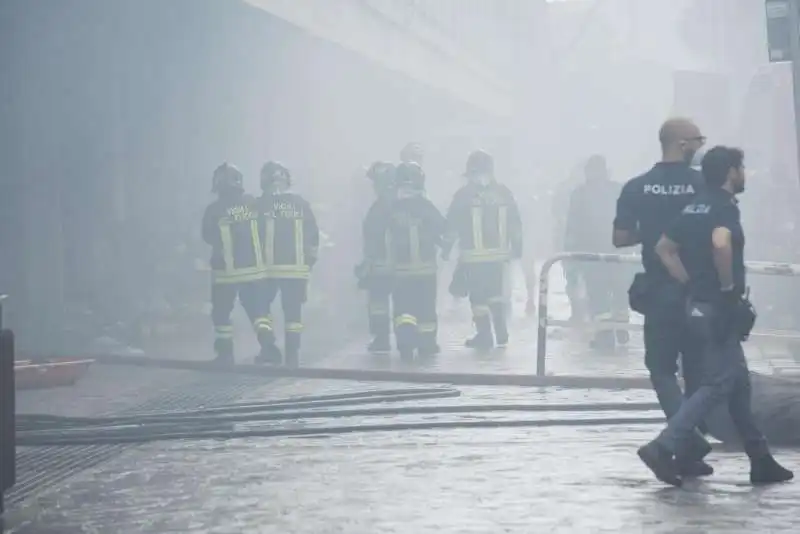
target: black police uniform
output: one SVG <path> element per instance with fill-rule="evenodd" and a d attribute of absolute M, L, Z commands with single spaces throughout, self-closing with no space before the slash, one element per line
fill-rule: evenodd
<path fill-rule="evenodd" d="M 299 195 L 289 192 L 262 195 L 260 204 L 264 219 L 263 241 L 264 263 L 267 279 L 265 300 L 268 310 L 279 293 L 285 322 L 285 364 L 297 366 L 303 328 L 302 309 L 307 297 L 307 286 L 312 268 L 317 260 L 319 248 L 319 229 L 313 212 L 308 202 Z"/>
<path fill-rule="evenodd" d="M 457 239 L 460 252 L 452 289 L 457 295 L 465 293 L 469 295 L 477 335 L 466 343 L 469 347 L 490 348 L 496 341 L 498 345 L 506 345 L 508 338 L 504 285 L 507 266 L 512 259 L 520 258 L 522 253 L 522 226 L 520 214 L 513 193 L 505 186 L 493 181 L 486 185 L 469 183 L 457 191 L 447 212 L 447 220 L 450 236 L 444 250 L 448 251 Z M 463 285 L 466 291 L 458 290 L 457 285 Z"/>
<path fill-rule="evenodd" d="M 680 257 L 690 279 L 688 286 L 689 301 L 685 311 L 689 327 L 702 342 L 703 383 L 681 406 L 677 413 L 670 418 L 666 429 L 649 445 L 639 450 L 651 461 L 660 456 L 658 450 L 664 451 L 663 456 L 675 455 L 679 457 L 691 444 L 696 426 L 702 423 L 715 407 L 723 402 L 727 402 L 732 419 L 752 464 L 751 479 L 754 483 L 766 483 L 787 480 L 793 475 L 778 465 L 771 456 L 766 440 L 756 424 L 752 413 L 750 376 L 742 346 L 742 340 L 748 336 L 756 316 L 743 296 L 745 292 L 744 233 L 740 220 L 740 213 L 734 196 L 723 189 L 713 188 L 697 197 L 684 211 L 666 233 L 667 237 L 678 244 Z M 732 291 L 722 292 L 713 256 L 712 233 L 717 228 L 728 228 L 732 237 L 734 287 Z M 656 472 L 665 482 L 676 483 L 674 473 Z M 650 468 L 660 472 L 665 464 L 661 463 Z"/>
<path fill-rule="evenodd" d="M 701 372 L 698 342 L 687 331 L 684 309 L 684 291 L 669 275 L 655 253 L 655 245 L 663 233 L 699 191 L 705 187 L 702 175 L 684 162 L 659 162 L 648 172 L 625 183 L 618 199 L 613 228 L 638 233 L 641 241 L 641 253 L 645 274 L 636 277 L 630 291 L 632 308 L 644 314 L 645 363 L 660 404 L 668 418 L 675 414 L 683 401 L 683 395 L 677 382 L 678 358 L 682 354 L 682 368 L 688 394 L 696 390 Z"/>
<path fill-rule="evenodd" d="M 255 199 L 247 194 L 222 196 L 206 208 L 202 221 L 202 237 L 212 248 L 211 262 L 212 276 L 211 300 L 212 304 L 211 316 L 215 329 L 214 347 L 220 361 L 230 361 L 233 357 L 233 328 L 231 322 L 231 315 L 237 296 L 253 324 L 262 347 L 269 344 L 272 336 L 272 322 L 263 304 L 264 287 L 267 274 L 262 254 L 261 235 L 259 229 L 259 210 Z"/>

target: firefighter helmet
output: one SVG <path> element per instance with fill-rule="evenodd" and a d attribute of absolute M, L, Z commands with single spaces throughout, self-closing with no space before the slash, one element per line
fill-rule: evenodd
<path fill-rule="evenodd" d="M 212 192 L 217 193 L 227 190 L 244 190 L 243 179 L 243 174 L 235 165 L 225 162 L 215 169 L 212 180 Z"/>
<path fill-rule="evenodd" d="M 400 160 L 404 163 L 415 163 L 422 165 L 424 157 L 424 153 L 422 145 L 420 143 L 410 142 L 400 151 Z"/>
<path fill-rule="evenodd" d="M 395 172 L 395 166 L 391 163 L 381 161 L 377 161 L 368 168 L 367 176 L 376 186 L 383 185 L 392 185 Z"/>
<path fill-rule="evenodd" d="M 291 173 L 285 166 L 278 162 L 274 161 L 268 161 L 262 168 L 260 174 L 260 183 L 262 191 L 266 191 L 272 189 L 275 183 L 281 180 L 285 181 L 287 187 L 291 185 Z"/>
<path fill-rule="evenodd" d="M 483 150 L 476 150 L 469 155 L 466 166 L 465 176 L 470 177 L 485 175 L 493 175 L 494 171 L 494 160 L 492 156 Z"/>
<path fill-rule="evenodd" d="M 425 174 L 420 165 L 414 162 L 402 163 L 396 168 L 394 184 L 397 189 L 414 190 L 424 190 L 425 184 Z"/>

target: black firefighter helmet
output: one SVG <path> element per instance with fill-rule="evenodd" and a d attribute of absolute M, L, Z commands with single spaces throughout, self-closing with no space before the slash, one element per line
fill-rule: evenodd
<path fill-rule="evenodd" d="M 469 156 L 467 160 L 465 173 L 463 174 L 467 177 L 490 176 L 494 175 L 494 159 L 490 154 L 482 150 L 474 150 Z"/>
<path fill-rule="evenodd" d="M 396 167 L 391 163 L 382 161 L 375 161 L 369 168 L 367 172 L 367 177 L 372 181 L 376 188 L 380 188 L 381 189 L 394 186 L 393 185 Z"/>
<path fill-rule="evenodd" d="M 291 186 L 291 172 L 282 164 L 275 161 L 268 161 L 262 168 L 260 174 L 260 184 L 262 191 L 269 191 L 273 189 L 276 182 L 284 181 L 286 187 Z"/>
<path fill-rule="evenodd" d="M 235 190 L 244 192 L 243 175 L 239 169 L 234 165 L 227 162 L 224 162 L 214 170 L 212 181 L 212 193 Z"/>
<path fill-rule="evenodd" d="M 396 167 L 394 184 L 396 189 L 400 190 L 415 191 L 423 191 L 425 187 L 425 174 L 420 165 L 414 162 L 402 163 Z"/>

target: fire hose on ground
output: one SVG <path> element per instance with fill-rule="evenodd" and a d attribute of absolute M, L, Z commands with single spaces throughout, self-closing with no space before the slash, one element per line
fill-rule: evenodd
<path fill-rule="evenodd" d="M 326 436 L 350 433 L 416 431 L 422 430 L 572 426 L 650 425 L 663 424 L 663 417 L 613 417 L 534 419 L 431 420 L 420 422 L 384 422 L 334 426 L 290 426 L 321 419 L 420 416 L 455 414 L 544 413 L 595 413 L 646 412 L 659 409 L 656 403 L 546 404 L 502 404 L 379 406 L 331 409 L 336 407 L 423 401 L 459 397 L 462 392 L 452 388 L 411 388 L 399 390 L 379 390 L 348 394 L 308 397 L 261 403 L 241 403 L 187 411 L 152 413 L 111 417 L 64 417 L 45 415 L 20 415 L 17 420 L 17 444 L 21 446 L 71 446 L 148 443 L 159 441 Z M 241 428 L 256 423 L 279 425 L 265 428 Z"/>

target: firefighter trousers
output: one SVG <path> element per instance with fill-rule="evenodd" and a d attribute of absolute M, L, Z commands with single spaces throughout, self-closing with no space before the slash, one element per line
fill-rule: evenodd
<path fill-rule="evenodd" d="M 407 354 L 417 349 L 422 353 L 431 353 L 436 352 L 438 328 L 437 305 L 437 275 L 419 275 L 417 276 L 403 276 L 395 278 L 392 293 L 392 302 L 394 314 L 394 327 L 398 350 L 403 354 Z"/>
<path fill-rule="evenodd" d="M 369 326 L 370 334 L 377 340 L 388 342 L 391 331 L 391 322 L 390 315 L 392 287 L 392 277 L 388 275 L 379 275 L 373 277 L 369 282 L 367 289 Z"/>
<path fill-rule="evenodd" d="M 307 280 L 291 278 L 272 278 L 267 280 L 265 294 L 265 302 L 267 309 L 271 311 L 272 304 L 279 294 L 284 318 L 284 348 L 287 361 L 292 362 L 297 362 L 303 329 L 302 314 L 302 309 L 307 297 Z"/>
<path fill-rule="evenodd" d="M 500 344 L 505 344 L 508 340 L 507 317 L 507 308 L 504 293 L 504 285 L 507 262 L 500 261 L 465 264 L 468 292 L 474 321 L 479 339 L 487 341 L 496 341 Z"/>
<path fill-rule="evenodd" d="M 274 340 L 272 322 L 268 308 L 264 306 L 263 296 L 266 288 L 266 280 L 229 284 L 212 283 L 211 298 L 212 307 L 211 316 L 215 331 L 214 349 L 220 359 L 233 359 L 233 328 L 231 320 L 231 316 L 237 297 L 253 325 L 260 344 L 262 347 Z"/>

